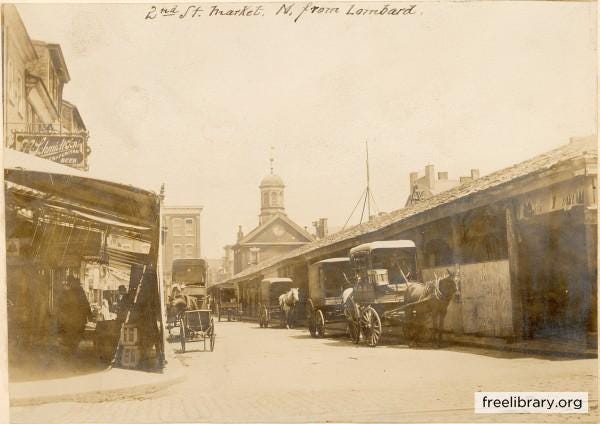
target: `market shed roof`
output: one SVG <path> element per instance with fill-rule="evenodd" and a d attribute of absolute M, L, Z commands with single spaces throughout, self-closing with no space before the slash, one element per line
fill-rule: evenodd
<path fill-rule="evenodd" d="M 558 169 L 563 164 L 578 160 L 597 162 L 597 139 L 595 135 L 577 139 L 572 139 L 570 143 L 511 166 L 473 180 L 465 182 L 456 187 L 408 207 L 396 210 L 387 214 L 383 214 L 367 222 L 330 235 L 324 238 L 298 248 L 286 254 L 268 259 L 233 276 L 229 281 L 234 282 L 241 281 L 259 273 L 280 263 L 302 257 L 316 257 L 322 250 L 338 245 L 343 248 L 342 243 L 355 241 L 359 245 L 359 237 L 375 233 L 395 225 L 423 215 L 435 209 L 461 201 L 470 201 L 477 197 L 505 188 L 512 184 L 522 181 L 531 176 Z"/>

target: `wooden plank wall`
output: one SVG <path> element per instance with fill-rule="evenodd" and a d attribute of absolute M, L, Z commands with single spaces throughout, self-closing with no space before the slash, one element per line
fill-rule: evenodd
<path fill-rule="evenodd" d="M 493 337 L 509 337 L 513 335 L 512 315 L 513 311 L 510 286 L 509 260 L 504 260 L 460 265 L 460 302 L 451 301 L 445 323 L 445 329 L 456 334 L 460 333 Z M 447 267 L 423 269 L 423 277 L 426 281 L 434 278 L 434 273 L 445 275 Z"/>

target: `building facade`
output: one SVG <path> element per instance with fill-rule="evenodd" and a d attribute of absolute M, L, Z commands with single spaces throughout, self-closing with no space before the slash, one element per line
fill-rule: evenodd
<path fill-rule="evenodd" d="M 15 6 L 11 5 L 2 5 L 3 59 L 4 117 L 4 147 L 41 157 L 64 165 L 83 170 L 88 168 L 87 159 L 91 151 L 88 145 L 88 131 L 75 105 L 63 99 L 63 88 L 71 79 L 60 45 L 41 41 L 31 40 Z"/>
<path fill-rule="evenodd" d="M 202 206 L 162 206 L 163 249 L 162 260 L 164 280 L 166 285 L 170 286 L 172 279 L 172 264 L 175 259 L 190 259 L 201 258 L 201 218 Z"/>
<path fill-rule="evenodd" d="M 410 206 L 430 198 L 435 195 L 448 190 L 461 184 L 479 178 L 479 169 L 471 169 L 470 176 L 462 176 L 457 180 L 448 178 L 448 172 L 438 172 L 436 177 L 434 165 L 428 164 L 423 175 L 418 172 L 411 172 L 409 178 L 410 194 L 404 206 Z"/>
<path fill-rule="evenodd" d="M 271 173 L 263 178 L 260 184 L 260 202 L 259 225 L 247 234 L 243 233 L 241 225 L 238 229 L 236 244 L 232 246 L 233 256 L 233 272 L 237 274 L 250 266 L 255 265 L 265 260 L 279 256 L 314 240 L 313 236 L 290 219 L 285 212 L 284 199 L 284 193 L 285 185 L 280 177 L 274 174 L 271 167 Z"/>

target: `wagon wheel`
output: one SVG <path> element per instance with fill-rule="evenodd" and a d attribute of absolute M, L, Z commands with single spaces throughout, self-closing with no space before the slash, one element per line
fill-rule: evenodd
<path fill-rule="evenodd" d="M 312 337 L 316 337 L 316 329 L 315 314 L 314 307 L 311 301 L 309 301 L 307 308 L 308 328 L 309 332 Z"/>
<path fill-rule="evenodd" d="M 324 337 L 325 333 L 325 322 L 323 314 L 321 310 L 320 309 L 315 312 L 315 321 L 316 333 L 317 337 L 321 338 Z"/>
<path fill-rule="evenodd" d="M 368 345 L 371 347 L 375 347 L 378 343 L 381 336 L 382 330 L 381 321 L 378 314 L 376 310 L 370 306 L 363 311 L 361 318 L 361 327 Z"/>
<path fill-rule="evenodd" d="M 186 338 L 184 321 L 182 318 L 180 321 L 180 334 L 181 352 L 184 353 L 185 353 L 186 343 Z"/>

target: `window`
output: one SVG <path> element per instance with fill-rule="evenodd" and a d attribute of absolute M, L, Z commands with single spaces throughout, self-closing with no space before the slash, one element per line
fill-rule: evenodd
<path fill-rule="evenodd" d="M 193 236 L 194 234 L 194 219 L 192 218 L 186 218 L 185 221 L 185 235 L 188 236 Z"/>
<path fill-rule="evenodd" d="M 194 246 L 191 244 L 186 244 L 185 247 L 185 257 L 188 258 L 193 258 L 194 256 Z"/>
<path fill-rule="evenodd" d="M 278 206 L 277 197 L 277 193 L 275 192 L 271 192 L 271 206 Z"/>
<path fill-rule="evenodd" d="M 183 223 L 181 218 L 175 218 L 172 220 L 173 230 L 173 235 L 175 236 L 179 236 L 183 235 Z"/>
<path fill-rule="evenodd" d="M 259 254 L 260 249 L 258 248 L 250 248 L 249 253 L 249 259 L 248 264 L 256 264 L 260 261 Z"/>
<path fill-rule="evenodd" d="M 174 244 L 173 247 L 173 259 L 177 259 L 181 258 L 182 254 L 181 249 L 181 245 L 179 244 Z"/>
<path fill-rule="evenodd" d="M 267 207 L 269 202 L 268 192 L 263 192 L 262 195 L 262 205 L 265 207 Z"/>

